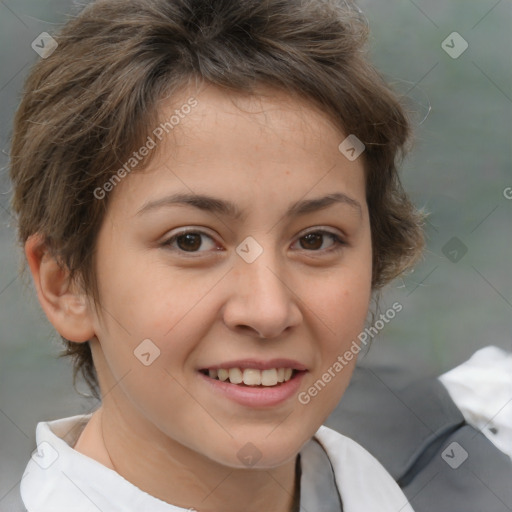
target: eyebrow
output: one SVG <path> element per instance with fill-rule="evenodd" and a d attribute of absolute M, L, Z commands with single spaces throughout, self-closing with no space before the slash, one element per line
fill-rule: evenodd
<path fill-rule="evenodd" d="M 232 202 L 206 195 L 198 194 L 178 193 L 155 200 L 147 203 L 137 212 L 137 216 L 163 207 L 182 206 L 191 206 L 201 210 L 237 220 L 241 220 L 246 218 L 246 212 L 241 210 Z M 292 204 L 285 213 L 285 218 L 290 218 L 304 215 L 325 209 L 335 204 L 343 204 L 348 206 L 355 210 L 361 217 L 362 213 L 362 208 L 359 202 L 343 193 L 337 192 L 319 198 L 304 200 L 300 200 Z"/>

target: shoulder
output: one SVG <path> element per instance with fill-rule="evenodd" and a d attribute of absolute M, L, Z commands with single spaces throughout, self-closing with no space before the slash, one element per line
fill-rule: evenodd
<path fill-rule="evenodd" d="M 144 492 L 126 480 L 122 476 L 93 459 L 77 451 L 73 447 L 91 415 L 80 415 L 53 421 L 37 423 L 36 438 L 37 447 L 28 463 L 20 485 L 21 497 L 26 508 L 32 512 L 95 512 L 99 509 L 110 512 L 124 512 L 128 510 L 151 510 L 151 512 L 167 512 L 182 510 L 166 503 Z"/>
<path fill-rule="evenodd" d="M 342 498 L 345 512 L 361 512 L 371 510 L 378 510 L 382 512 L 395 512 L 399 510 L 403 512 L 412 512 L 413 510 L 409 504 L 407 499 L 395 481 L 373 455 L 355 441 L 323 425 L 315 434 L 315 438 L 324 448 L 332 464 L 338 489 Z"/>
<path fill-rule="evenodd" d="M 507 381 L 501 372 L 509 370 L 510 359 L 496 359 L 497 352 L 485 350 L 486 366 L 492 358 L 492 367 L 484 372 L 474 366 L 484 361 L 472 359 L 471 374 L 467 364 L 453 370 L 440 379 L 433 377 L 419 378 L 401 368 L 357 367 L 353 379 L 337 408 L 326 422 L 328 426 L 351 437 L 371 452 L 386 468 L 412 502 L 416 511 L 447 510 L 454 512 L 479 512 L 483 510 L 509 510 L 512 502 L 512 460 L 497 448 L 485 434 L 493 435 L 510 432 L 510 414 L 508 421 L 497 412 L 511 398 L 501 395 Z M 466 422 L 464 416 L 472 405 L 475 412 L 478 404 L 479 419 L 487 426 L 479 430 Z M 492 416 L 484 416 L 485 409 L 479 406 L 495 406 Z M 453 401 L 448 391 L 452 391 L 455 399 L 463 398 L 469 400 L 459 405 Z M 449 381 L 453 386 L 453 390 L 442 385 Z M 490 395 L 483 390 L 493 389 Z M 469 384 L 477 379 L 477 386 Z M 494 434 L 489 427 L 495 427 Z"/>

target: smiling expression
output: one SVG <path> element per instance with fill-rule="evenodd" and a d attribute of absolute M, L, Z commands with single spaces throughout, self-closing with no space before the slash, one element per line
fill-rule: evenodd
<path fill-rule="evenodd" d="M 193 94 L 199 103 L 161 143 L 148 168 L 128 175 L 112 192 L 106 217 L 99 234 L 96 254 L 101 310 L 93 319 L 95 336 L 91 344 L 103 393 L 110 390 L 104 401 L 104 416 L 116 408 L 133 431 L 168 447 L 180 445 L 223 466 L 244 467 L 237 453 L 250 442 L 260 451 L 259 467 L 274 467 L 292 459 L 335 407 L 349 382 L 354 360 L 306 406 L 296 396 L 314 383 L 350 345 L 363 328 L 371 295 L 372 247 L 362 157 L 350 162 L 337 148 L 345 136 L 323 114 L 306 102 L 274 91 L 271 96 L 247 96 L 228 94 L 211 86 Z M 162 117 L 168 118 L 178 102 L 163 103 Z M 138 356 L 142 340 L 145 360 Z"/>

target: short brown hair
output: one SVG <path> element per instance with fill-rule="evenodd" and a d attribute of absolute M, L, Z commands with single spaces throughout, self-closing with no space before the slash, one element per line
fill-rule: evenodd
<path fill-rule="evenodd" d="M 27 79 L 22 100 L 15 117 L 10 158 L 10 175 L 14 185 L 13 208 L 18 217 L 19 241 L 23 246 L 30 235 L 40 232 L 47 248 L 98 304 L 99 300 L 95 269 L 95 244 L 109 199 L 97 200 L 92 192 L 109 180 L 131 152 L 145 140 L 157 120 L 157 103 L 195 80 L 240 92 L 253 93 L 264 84 L 305 98 L 326 113 L 345 134 L 355 134 L 365 145 L 364 160 L 373 249 L 372 289 L 377 290 L 410 267 L 417 260 L 423 247 L 422 217 L 405 195 L 396 170 L 409 136 L 409 124 L 400 102 L 365 56 L 367 24 L 354 4 L 340 0 L 99 0 L 88 5 L 79 16 L 69 21 L 56 37 L 59 46 L 50 57 L 37 62 Z M 79 370 L 98 398 L 98 383 L 89 344 L 63 340 L 74 364 L 74 383 Z"/>

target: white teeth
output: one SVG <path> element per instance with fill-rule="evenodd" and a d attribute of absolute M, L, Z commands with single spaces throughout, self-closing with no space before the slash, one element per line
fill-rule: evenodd
<path fill-rule="evenodd" d="M 267 386 L 273 386 L 277 384 L 278 383 L 277 374 L 277 370 L 275 369 L 269 369 L 267 370 L 263 370 L 261 373 L 261 384 Z"/>
<path fill-rule="evenodd" d="M 229 370 L 229 378 L 230 382 L 234 384 L 238 384 L 242 383 L 243 379 L 243 375 L 241 370 L 238 368 L 233 368 Z"/>
<path fill-rule="evenodd" d="M 219 380 L 224 381 L 225 381 L 229 378 L 229 374 L 228 370 L 224 369 L 219 369 L 218 372 L 218 376 Z"/>
<path fill-rule="evenodd" d="M 293 368 L 275 368 L 263 370 L 253 369 L 248 368 L 244 369 L 237 368 L 221 369 L 209 369 L 208 374 L 210 378 L 217 379 L 221 381 L 228 381 L 233 384 L 244 384 L 248 386 L 275 386 L 280 383 L 290 380 L 293 374 Z"/>
<path fill-rule="evenodd" d="M 260 385 L 261 383 L 261 371 L 260 371 L 256 369 L 244 369 L 243 374 L 243 380 L 244 384 L 249 385 Z"/>

